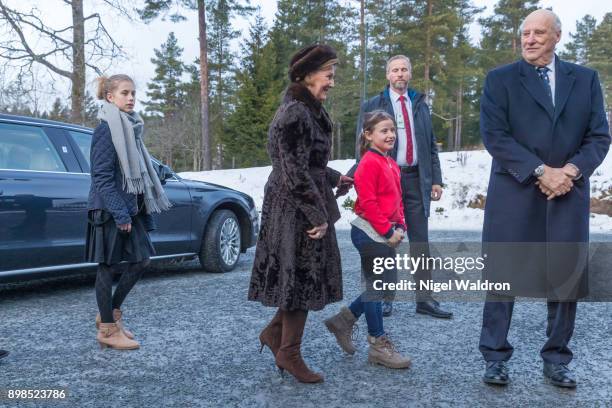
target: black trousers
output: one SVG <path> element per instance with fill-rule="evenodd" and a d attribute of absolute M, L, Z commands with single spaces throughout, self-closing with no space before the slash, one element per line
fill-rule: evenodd
<path fill-rule="evenodd" d="M 409 173 L 401 172 L 401 185 L 402 189 L 405 221 L 407 225 L 407 232 L 410 249 L 410 257 L 414 258 L 423 256 L 428 257 L 430 253 L 429 247 L 428 228 L 428 218 L 425 214 L 420 184 L 418 171 Z M 417 287 L 416 296 L 417 301 L 425 300 L 427 297 L 431 296 L 431 292 L 418 290 L 420 286 L 420 281 L 427 281 L 432 279 L 432 275 L 431 270 L 424 268 L 418 270 L 412 275 Z"/>
<path fill-rule="evenodd" d="M 483 309 L 483 320 L 479 348 L 486 361 L 506 361 L 510 359 L 513 353 L 513 348 L 507 339 L 514 306 L 514 298 L 489 293 Z M 540 351 L 541 356 L 545 362 L 560 364 L 568 364 L 572 359 L 573 355 L 568 345 L 571 339 L 574 330 L 577 302 L 556 302 L 548 301 L 547 306 L 548 315 L 546 334 L 548 339 Z"/>

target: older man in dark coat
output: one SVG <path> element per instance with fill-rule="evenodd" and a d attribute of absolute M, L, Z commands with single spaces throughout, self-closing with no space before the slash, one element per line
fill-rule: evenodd
<path fill-rule="evenodd" d="M 410 253 L 411 257 L 429 256 L 428 229 L 428 219 L 430 212 L 430 202 L 440 200 L 442 193 L 442 177 L 436 142 L 432 126 L 430 111 L 424 94 L 408 87 L 412 72 L 411 62 L 407 56 L 397 55 L 390 58 L 386 65 L 386 74 L 389 84 L 383 91 L 368 100 L 362 105 L 358 119 L 356 135 L 356 160 L 360 159 L 359 139 L 363 126 L 363 114 L 376 110 L 384 110 L 394 118 L 397 131 L 397 137 L 394 149 L 388 154 L 399 164 L 401 171 L 401 183 L 407 232 L 410 245 Z M 423 268 L 416 271 L 414 278 L 417 284 L 416 301 L 416 312 L 439 318 L 451 318 L 453 314 L 442 309 L 439 304 L 431 295 L 430 291 L 418 290 L 420 283 L 432 280 L 431 271 Z M 392 311 L 393 292 L 386 292 L 383 313 L 387 317 Z M 396 276 L 386 276 L 385 280 L 395 280 Z M 355 165 L 348 174 L 352 175 L 356 169 Z"/>
<path fill-rule="evenodd" d="M 547 340 L 540 353 L 544 361 L 544 376 L 554 385 L 570 388 L 576 387 L 576 382 L 568 366 L 573 356 L 569 344 L 573 331 L 576 312 L 576 300 L 586 295 L 587 290 L 585 257 L 581 258 L 589 239 L 589 177 L 604 159 L 609 148 L 610 138 L 599 80 L 596 71 L 560 60 L 553 52 L 561 34 L 561 25 L 557 16 L 549 10 L 537 10 L 526 18 L 522 26 L 522 60 L 495 69 L 488 73 L 481 102 L 481 132 L 485 146 L 493 158 L 486 205 L 483 232 L 483 247 L 489 256 L 485 271 L 485 277 L 496 281 L 505 280 L 511 283 L 511 291 L 503 294 L 490 292 L 484 307 L 482 329 L 479 348 L 487 363 L 484 379 L 485 383 L 503 385 L 509 382 L 506 363 L 514 351 L 507 339 L 515 296 L 548 298 Z"/>

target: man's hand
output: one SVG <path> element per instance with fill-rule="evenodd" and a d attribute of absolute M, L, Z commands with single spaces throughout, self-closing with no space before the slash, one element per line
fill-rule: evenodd
<path fill-rule="evenodd" d="M 580 175 L 580 173 L 578 169 L 575 165 L 570 164 L 566 164 L 562 169 L 565 174 L 573 180 Z"/>
<path fill-rule="evenodd" d="M 549 200 L 550 200 L 556 197 L 561 196 L 569 192 L 573 186 L 572 178 L 561 168 L 554 168 L 544 165 L 544 174 L 538 178 L 538 185 L 543 193 L 545 190 Z"/>
<path fill-rule="evenodd" d="M 443 192 L 443 189 L 441 185 L 434 184 L 433 186 L 432 184 L 431 198 L 433 201 L 437 201 L 440 200 L 441 197 Z"/>
<path fill-rule="evenodd" d="M 535 183 L 537 187 L 538 186 L 541 192 L 546 195 L 548 200 L 555 198 L 555 193 L 551 190 L 545 187 L 538 181 Z"/>

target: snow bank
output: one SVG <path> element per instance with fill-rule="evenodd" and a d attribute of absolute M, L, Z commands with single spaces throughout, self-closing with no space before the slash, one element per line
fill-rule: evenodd
<path fill-rule="evenodd" d="M 476 208 L 467 208 L 468 203 L 476 198 L 479 194 L 486 195 L 491 159 L 490 155 L 484 151 L 445 152 L 440 154 L 443 178 L 446 185 L 444 193 L 440 201 L 431 203 L 430 229 L 445 230 L 481 230 L 483 221 L 483 210 Z M 261 209 L 264 187 L 271 170 L 271 166 L 264 167 L 179 173 L 182 178 L 204 181 L 222 185 L 248 194 L 254 199 L 258 209 Z M 600 192 L 612 188 L 612 154 L 609 154 L 603 164 L 599 167 L 591 178 L 592 196 L 598 197 Z M 591 233 L 610 233 L 612 229 L 612 217 L 596 214 L 591 214 Z M 354 188 L 349 194 L 338 199 L 342 217 L 336 225 L 337 229 L 350 229 L 349 221 L 355 216 L 350 210 L 341 207 L 347 197 L 356 199 Z M 343 173 L 348 172 L 355 160 L 337 160 L 329 162 L 329 166 Z"/>

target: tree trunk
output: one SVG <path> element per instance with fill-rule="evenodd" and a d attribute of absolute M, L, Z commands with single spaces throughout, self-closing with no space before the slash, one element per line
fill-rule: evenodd
<path fill-rule="evenodd" d="M 85 73 L 86 68 L 85 61 L 85 34 L 84 23 L 83 0 L 71 0 L 73 27 L 73 42 L 72 47 L 73 59 L 72 64 L 73 66 L 71 78 L 71 120 L 73 123 L 84 124 L 85 121 L 83 112 L 84 108 L 85 84 L 86 80 Z"/>
<path fill-rule="evenodd" d="M 360 81 L 361 85 L 360 106 L 365 102 L 366 94 L 366 37 L 365 14 L 365 0 L 360 0 L 360 26 L 359 30 L 360 42 Z"/>
<path fill-rule="evenodd" d="M 198 8 L 200 55 L 200 83 L 201 113 L 201 137 L 202 167 L 203 170 L 211 170 L 212 166 L 211 153 L 211 147 L 209 130 L 208 93 L 208 73 L 207 50 L 206 25 L 205 8 L 204 0 L 197 0 Z"/>
<path fill-rule="evenodd" d="M 457 96 L 456 94 L 457 100 L 456 118 L 455 137 L 455 145 L 457 149 L 460 149 L 462 145 L 462 139 L 461 135 L 462 129 L 462 84 L 461 81 L 457 90 Z"/>
<path fill-rule="evenodd" d="M 447 151 L 453 151 L 454 149 L 454 129 L 453 122 L 451 119 L 448 123 L 449 127 L 448 126 L 447 141 Z"/>
<path fill-rule="evenodd" d="M 432 44 L 431 46 L 432 38 L 432 26 L 431 22 L 433 7 L 433 0 L 428 0 L 427 2 L 428 12 L 427 10 L 426 35 L 425 53 L 424 70 L 425 92 L 426 98 L 428 103 L 431 103 L 429 99 L 431 94 L 430 89 L 430 85 L 429 81 L 430 77 L 430 72 L 432 49 Z"/>
<path fill-rule="evenodd" d="M 336 159 L 341 159 L 342 153 L 342 130 L 341 123 L 339 120 L 336 125 L 337 125 L 337 148 Z"/>

